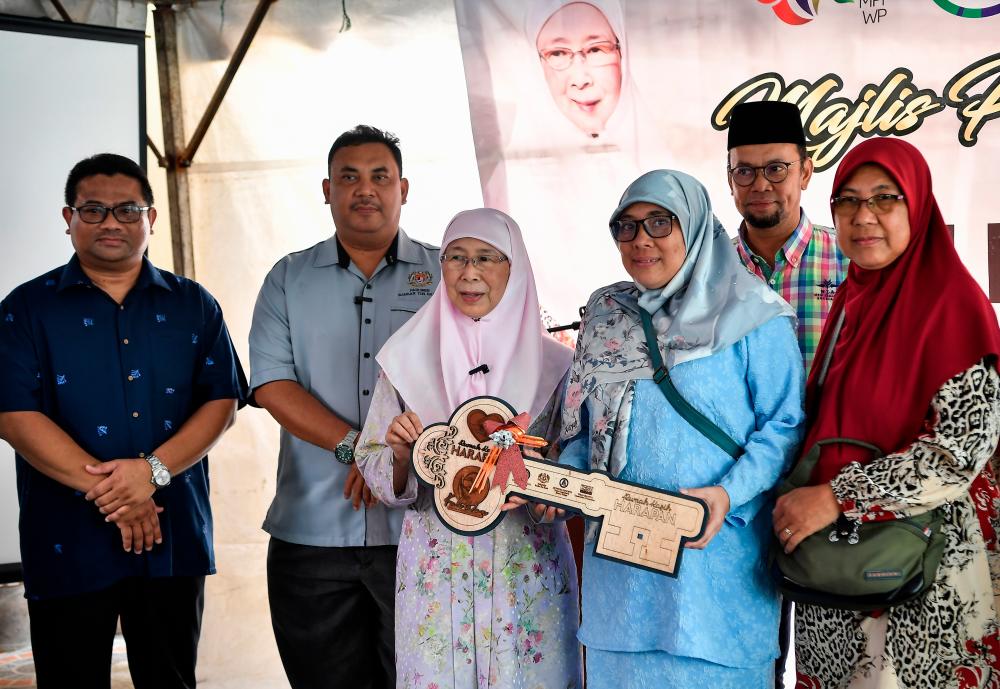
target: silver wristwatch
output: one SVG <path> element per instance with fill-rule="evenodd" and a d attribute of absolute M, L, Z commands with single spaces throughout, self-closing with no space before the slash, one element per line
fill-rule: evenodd
<path fill-rule="evenodd" d="M 165 487 L 169 485 L 171 481 L 171 476 L 169 471 L 159 458 L 152 454 L 150 454 L 145 457 L 151 468 L 152 474 L 150 481 L 157 489 Z"/>
<path fill-rule="evenodd" d="M 351 429 L 344 438 L 335 448 L 335 458 L 341 463 L 349 465 L 354 463 L 354 443 L 359 433 L 356 429 Z"/>

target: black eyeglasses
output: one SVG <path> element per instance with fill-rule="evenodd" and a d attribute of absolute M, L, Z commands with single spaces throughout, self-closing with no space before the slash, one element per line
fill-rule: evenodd
<path fill-rule="evenodd" d="M 68 207 L 72 210 L 77 212 L 81 221 L 90 224 L 98 224 L 105 220 L 110 211 L 116 220 L 123 223 L 133 223 L 140 220 L 143 212 L 148 211 L 152 206 L 140 206 L 130 203 L 111 207 L 104 206 L 99 204 L 88 204 L 78 207 Z"/>
<path fill-rule="evenodd" d="M 640 220 L 625 219 L 610 222 L 610 229 L 612 237 L 618 242 L 628 242 L 634 240 L 637 236 L 641 226 L 644 230 L 650 238 L 661 238 L 669 236 L 673 230 L 674 221 L 678 220 L 677 216 L 668 214 L 652 215 Z"/>
<path fill-rule="evenodd" d="M 873 214 L 880 215 L 891 212 L 897 203 L 905 199 L 904 195 L 884 193 L 865 198 L 860 198 L 852 196 L 831 197 L 831 206 L 834 214 L 842 217 L 851 216 L 858 212 L 862 204 L 866 205 Z"/>
<path fill-rule="evenodd" d="M 783 182 L 788 177 L 789 167 L 797 162 L 801 163 L 805 158 L 801 158 L 796 161 L 774 161 L 762 166 L 739 165 L 728 169 L 730 175 L 734 183 L 744 187 L 752 185 L 756 179 L 758 172 L 762 172 L 765 179 L 770 182 L 776 184 Z"/>

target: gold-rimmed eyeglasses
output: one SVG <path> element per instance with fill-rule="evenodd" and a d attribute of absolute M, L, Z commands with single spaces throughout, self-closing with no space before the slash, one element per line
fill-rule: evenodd
<path fill-rule="evenodd" d="M 507 257 L 500 255 L 487 255 L 469 256 L 462 254 L 442 254 L 441 259 L 442 266 L 446 269 L 458 272 L 463 270 L 469 265 L 482 271 L 489 271 L 497 269 L 504 263 L 508 261 Z"/>
<path fill-rule="evenodd" d="M 618 59 L 619 43 L 610 41 L 599 41 L 585 45 L 583 48 L 577 50 L 563 46 L 556 46 L 539 51 L 539 55 L 553 70 L 560 71 L 568 69 L 578 54 L 582 61 L 589 66 L 594 67 L 606 66 L 612 64 Z"/>

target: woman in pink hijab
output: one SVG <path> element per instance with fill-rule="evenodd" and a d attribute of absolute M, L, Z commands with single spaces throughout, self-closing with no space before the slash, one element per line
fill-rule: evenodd
<path fill-rule="evenodd" d="M 513 509 L 493 531 L 475 537 L 458 536 L 446 528 L 435 514 L 429 488 L 419 485 L 410 462 L 410 448 L 425 424 L 444 421 L 470 396 L 493 395 L 530 414 L 533 423 L 528 432 L 554 441 L 558 437 L 559 401 L 573 352 L 549 336 L 541 324 L 534 279 L 519 227 L 510 217 L 492 208 L 460 212 L 449 224 L 441 244 L 442 280 L 433 296 L 385 345 L 376 358 L 382 369 L 358 446 L 357 463 L 373 493 L 389 507 L 407 507 L 397 558 L 396 643 L 397 686 L 418 689 L 472 689 L 528 687 L 582 687 L 577 639 L 578 613 L 577 574 L 564 522 L 541 521 L 527 506 Z"/>

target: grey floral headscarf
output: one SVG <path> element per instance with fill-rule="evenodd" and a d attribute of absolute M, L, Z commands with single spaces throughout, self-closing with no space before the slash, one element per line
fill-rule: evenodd
<path fill-rule="evenodd" d="M 652 314 L 658 342 L 666 367 L 705 357 L 731 346 L 757 327 L 776 317 L 794 318 L 794 313 L 787 303 L 743 267 L 725 231 L 715 217 L 705 188 L 691 176 L 676 171 L 658 170 L 644 174 L 628 187 L 611 219 L 615 219 L 629 206 L 640 201 L 655 204 L 674 213 L 679 219 L 687 253 L 683 264 L 672 280 L 660 290 L 646 290 L 631 282 L 616 283 L 595 292 L 588 301 L 573 364 L 563 412 L 562 440 L 573 438 L 582 431 L 582 405 L 589 399 L 591 440 L 590 467 L 619 475 L 627 462 L 628 430 L 635 380 L 652 379 L 653 371 L 639 315 L 640 307 Z"/>

